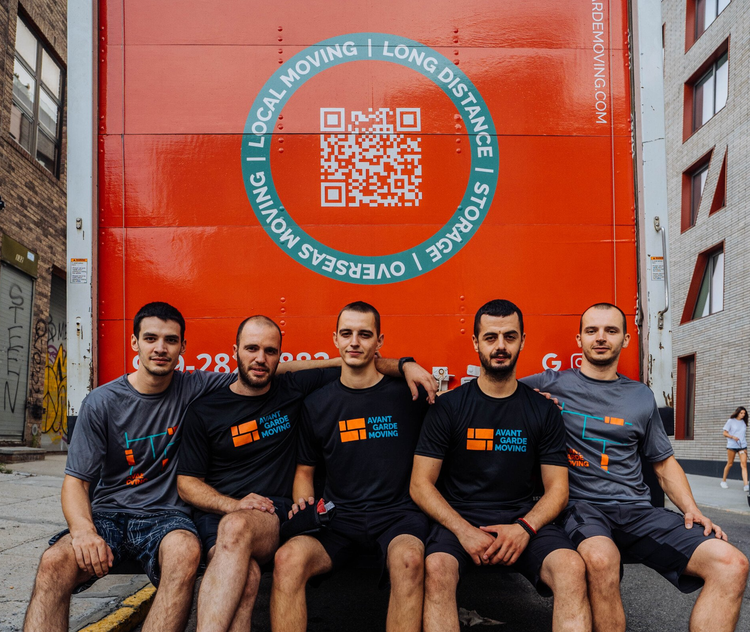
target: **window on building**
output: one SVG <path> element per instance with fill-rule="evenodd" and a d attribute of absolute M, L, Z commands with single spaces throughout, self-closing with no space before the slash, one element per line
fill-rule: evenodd
<path fill-rule="evenodd" d="M 695 397 L 696 371 L 695 366 L 695 354 L 678 358 L 677 385 L 677 403 L 675 431 L 675 439 L 690 440 L 694 439 Z"/>
<path fill-rule="evenodd" d="M 10 128 L 11 137 L 42 165 L 54 175 L 58 175 L 62 130 L 62 116 L 63 106 L 62 95 L 64 80 L 62 68 L 53 58 L 50 52 L 22 18 L 18 15 L 16 31 L 16 46 L 14 64 L 13 95 Z"/>
<path fill-rule="evenodd" d="M 717 184 L 709 213 L 709 215 L 725 207 L 727 202 L 727 188 L 726 179 L 727 165 L 728 149 L 725 153 L 720 173 L 717 182 Z"/>
<path fill-rule="evenodd" d="M 713 149 L 710 152 L 703 156 L 686 170 L 683 174 L 682 208 L 681 231 L 683 232 L 696 224 L 698 214 L 711 160 Z"/>
<path fill-rule="evenodd" d="M 701 127 L 726 105 L 728 90 L 728 56 L 725 52 L 695 84 L 694 91 L 694 110 L 693 125 L 695 130 Z"/>
<path fill-rule="evenodd" d="M 717 17 L 728 5 L 731 0 L 695 0 L 695 39 L 697 40 Z"/>
<path fill-rule="evenodd" d="M 686 299 L 681 321 L 682 324 L 722 311 L 724 299 L 724 244 L 720 243 L 701 253 L 698 256 Z"/>
<path fill-rule="evenodd" d="M 723 310 L 724 287 L 724 255 L 723 250 L 711 254 L 708 259 L 701 283 L 693 315 L 693 319 L 701 318 L 718 312 Z"/>

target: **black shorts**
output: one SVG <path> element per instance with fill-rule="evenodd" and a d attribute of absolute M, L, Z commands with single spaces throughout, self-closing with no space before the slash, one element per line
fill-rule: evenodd
<path fill-rule="evenodd" d="M 114 559 L 113 568 L 126 559 L 133 559 L 138 561 L 154 586 L 159 587 L 160 571 L 158 560 L 159 547 L 164 537 L 169 533 L 176 530 L 185 530 L 198 537 L 193 521 L 184 513 L 177 511 L 163 512 L 149 515 L 102 511 L 93 511 L 93 521 L 98 534 L 112 550 Z M 93 577 L 74 588 L 74 594 L 84 591 L 96 582 L 99 577 Z M 70 531 L 66 529 L 51 538 L 49 543 L 51 547 Z"/>
<path fill-rule="evenodd" d="M 217 538 L 219 524 L 224 515 L 214 514 L 210 513 L 196 512 L 194 519 L 195 524 L 203 546 L 203 550 L 205 555 L 215 546 Z M 275 514 L 279 519 L 279 524 L 283 524 L 288 518 L 288 513 L 291 509 L 292 504 L 290 499 L 278 497 L 268 497 L 273 503 L 275 510 Z"/>
<path fill-rule="evenodd" d="M 542 581 L 540 575 L 542 564 L 549 554 L 559 549 L 575 551 L 575 547 L 561 527 L 552 524 L 543 526 L 531 540 L 518 559 L 510 568 L 524 575 L 542 596 L 548 597 L 552 595 L 550 588 Z M 484 566 L 476 566 L 468 552 L 463 548 L 455 534 L 440 524 L 434 524 L 426 545 L 426 557 L 434 553 L 447 553 L 457 559 L 459 567 L 459 575 L 463 574 L 467 568 L 489 568 Z M 462 510 L 461 516 L 476 527 L 497 524 L 510 524 L 528 512 L 501 512 L 494 515 L 472 515 Z"/>
<path fill-rule="evenodd" d="M 412 535 L 424 543 L 429 531 L 429 520 L 415 505 L 408 504 L 404 506 L 392 507 L 372 512 L 343 510 L 337 507 L 337 512 L 327 528 L 314 535 L 321 543 L 332 561 L 332 572 L 341 569 L 362 553 L 376 553 L 381 564 L 381 581 L 386 577 L 388 545 L 399 535 Z"/>
<path fill-rule="evenodd" d="M 727 450 L 735 452 L 735 454 L 742 452 L 746 452 L 748 447 L 740 448 L 727 447 Z"/>
<path fill-rule="evenodd" d="M 649 505 L 599 504 L 595 505 L 580 501 L 570 504 L 562 515 L 561 522 L 572 541 L 578 546 L 585 539 L 596 536 L 604 536 L 612 539 L 620 551 L 624 561 L 641 563 L 657 571 L 684 593 L 692 592 L 703 586 L 701 578 L 683 574 L 685 569 L 698 546 L 704 542 L 716 538 L 713 534 L 705 536 L 701 525 L 686 529 L 682 515 L 667 509 L 653 507 Z"/>

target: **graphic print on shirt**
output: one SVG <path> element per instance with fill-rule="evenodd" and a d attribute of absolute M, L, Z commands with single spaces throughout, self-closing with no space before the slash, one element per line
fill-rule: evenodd
<path fill-rule="evenodd" d="M 126 485 L 131 486 L 139 485 L 147 480 L 144 475 L 143 471 L 134 473 L 137 462 L 136 455 L 131 445 L 144 441 L 148 441 L 148 448 L 142 460 L 145 461 L 141 470 L 148 470 L 151 464 L 157 460 L 157 458 L 161 458 L 162 472 L 167 465 L 175 449 L 169 450 L 178 443 L 174 440 L 170 440 L 163 449 L 159 449 L 160 456 L 157 456 L 157 448 L 154 441 L 164 437 L 173 437 L 177 430 L 178 425 L 174 425 L 163 432 L 136 438 L 129 438 L 127 432 L 124 433 L 125 437 L 125 455 L 127 464 L 130 466 L 128 477 L 126 479 Z"/>
<path fill-rule="evenodd" d="M 596 427 L 599 424 L 594 422 L 602 422 L 610 427 L 615 426 L 620 426 L 624 430 L 626 426 L 632 426 L 633 424 L 624 420 L 625 419 L 610 416 L 600 417 L 585 413 L 566 410 L 566 405 L 563 401 L 561 411 L 563 415 L 571 415 L 583 418 L 583 427 L 581 436 L 583 440 L 601 444 L 601 456 L 600 463 L 601 469 L 609 473 L 610 460 L 609 456 L 606 452 L 607 444 L 620 445 L 625 445 L 625 443 L 593 436 L 591 436 L 597 434 Z M 589 463 L 581 454 L 574 450 L 571 451 L 576 454 L 571 454 L 570 448 L 568 451 L 568 459 L 571 466 L 576 467 L 589 467 Z M 588 425 L 588 435 L 587 432 L 587 423 Z"/>
<path fill-rule="evenodd" d="M 289 416 L 279 411 L 230 427 L 233 445 L 237 448 L 273 435 L 289 430 L 291 427 Z"/>
<path fill-rule="evenodd" d="M 466 450 L 505 452 L 526 452 L 528 441 L 522 430 L 518 429 L 467 428 Z"/>
<path fill-rule="evenodd" d="M 370 439 L 377 439 L 393 437 L 398 437 L 398 423 L 393 421 L 391 415 L 384 416 L 364 417 L 339 421 L 339 430 L 342 443 Z"/>

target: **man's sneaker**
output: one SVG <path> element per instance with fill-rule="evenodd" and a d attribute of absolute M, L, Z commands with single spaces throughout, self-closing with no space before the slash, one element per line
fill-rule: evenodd
<path fill-rule="evenodd" d="M 743 487 L 743 491 L 746 492 L 750 492 L 750 485 L 746 485 Z"/>
<path fill-rule="evenodd" d="M 728 489 L 728 483 L 725 481 L 721 481 L 720 486 L 724 489 Z"/>

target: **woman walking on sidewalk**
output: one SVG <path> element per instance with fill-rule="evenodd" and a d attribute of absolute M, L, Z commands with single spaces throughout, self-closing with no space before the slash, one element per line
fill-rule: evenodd
<path fill-rule="evenodd" d="M 727 438 L 727 464 L 724 469 L 723 478 L 720 484 L 722 488 L 728 488 L 727 479 L 728 474 L 733 464 L 736 454 L 739 454 L 742 472 L 742 476 L 745 492 L 750 491 L 750 487 L 748 484 L 747 461 L 747 450 L 746 433 L 748 422 L 748 415 L 747 410 L 743 407 L 738 407 L 726 423 L 723 429 L 723 436 Z"/>

